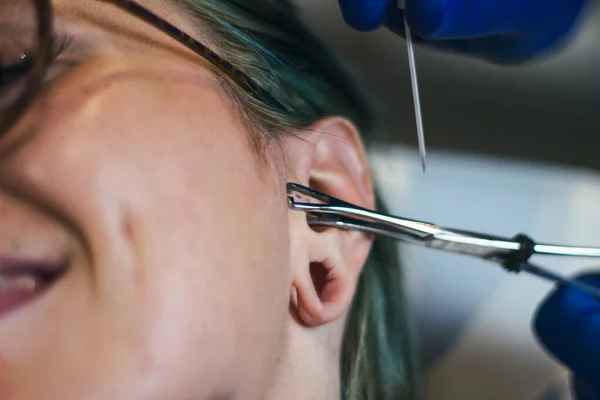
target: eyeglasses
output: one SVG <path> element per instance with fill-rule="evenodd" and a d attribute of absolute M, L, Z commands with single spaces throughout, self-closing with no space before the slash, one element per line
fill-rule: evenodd
<path fill-rule="evenodd" d="M 0 13 L 12 21 L 0 20 L 0 137 L 8 131 L 22 116 L 40 91 L 44 81 L 46 71 L 54 56 L 55 42 L 53 26 L 54 18 L 51 0 L 0 0 Z M 135 2 L 126 0 L 97 0 L 104 3 L 109 3 L 144 21 L 168 35 L 209 62 L 228 78 L 252 96 L 260 98 L 270 104 L 277 104 L 277 100 L 248 77 L 214 52 L 187 34 Z M 23 37 L 23 32 L 30 32 L 30 37 Z"/>
<path fill-rule="evenodd" d="M 450 252 L 468 255 L 496 263 L 513 273 L 526 272 L 548 280 L 579 289 L 600 301 L 600 289 L 575 280 L 565 278 L 530 262 L 531 256 L 538 255 L 571 256 L 584 257 L 600 257 L 600 248 L 538 244 L 526 235 L 518 235 L 512 239 L 440 227 L 429 223 L 387 215 L 356 206 L 325 194 L 295 183 L 287 183 L 288 203 L 290 209 L 307 213 L 307 221 L 309 225 L 333 227 L 343 229 L 357 230 L 387 237 L 401 241 Z"/>

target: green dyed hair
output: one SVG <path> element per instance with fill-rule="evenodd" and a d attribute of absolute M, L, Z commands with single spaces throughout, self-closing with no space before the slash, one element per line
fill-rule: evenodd
<path fill-rule="evenodd" d="M 347 117 L 358 127 L 367 144 L 374 139 L 377 131 L 368 105 L 350 77 L 324 45 L 302 24 L 290 0 L 174 0 L 198 22 L 198 30 L 203 33 L 210 46 L 235 67 L 242 71 L 277 100 L 276 105 L 252 96 L 224 77 L 221 83 L 247 124 L 260 138 L 259 142 L 281 139 L 285 135 L 305 130 L 322 118 L 334 115 Z M 406 303 L 402 286 L 403 281 L 396 246 L 385 239 L 377 238 L 362 272 L 347 321 L 342 347 L 341 372 L 341 391 L 343 400 L 388 400 L 411 399 L 416 397 L 416 381 Z M 385 211 L 383 204 L 378 200 L 378 209 Z"/>

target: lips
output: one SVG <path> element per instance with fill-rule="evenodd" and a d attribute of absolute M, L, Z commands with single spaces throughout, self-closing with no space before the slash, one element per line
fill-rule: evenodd
<path fill-rule="evenodd" d="M 52 284 L 56 282 L 66 269 L 66 262 L 61 261 L 31 260 L 0 256 L 0 318 L 27 304 L 38 297 L 48 289 Z"/>

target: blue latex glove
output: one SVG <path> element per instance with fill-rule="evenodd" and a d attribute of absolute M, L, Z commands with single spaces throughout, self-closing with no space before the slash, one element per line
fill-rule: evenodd
<path fill-rule="evenodd" d="M 413 32 L 414 42 L 478 57 L 497 63 L 516 63 L 528 60 L 557 47 L 577 23 L 588 0 L 406 0 L 406 14 L 409 26 Z M 372 31 L 384 25 L 399 35 L 404 35 L 404 12 L 398 8 L 398 0 L 339 0 L 344 18 L 350 26 L 361 31 Z"/>
<path fill-rule="evenodd" d="M 575 289 L 569 288 L 558 288 L 541 305 L 534 320 L 534 329 L 540 342 L 560 361 L 573 371 L 573 388 L 578 400 L 600 400 L 600 302 Z M 600 273 L 581 276 L 578 280 L 600 287 Z"/>

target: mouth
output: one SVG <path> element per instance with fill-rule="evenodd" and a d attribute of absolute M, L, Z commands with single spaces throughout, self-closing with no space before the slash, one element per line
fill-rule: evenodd
<path fill-rule="evenodd" d="M 46 291 L 63 275 L 67 268 L 67 261 L 62 261 L 58 262 L 54 261 L 36 260 L 20 259 L 0 256 L 0 318 L 10 313 L 27 304 L 37 298 Z"/>

